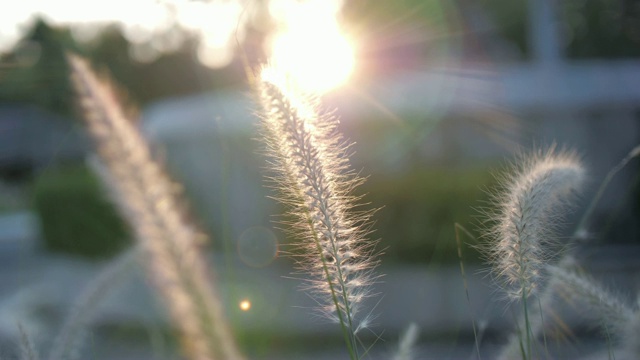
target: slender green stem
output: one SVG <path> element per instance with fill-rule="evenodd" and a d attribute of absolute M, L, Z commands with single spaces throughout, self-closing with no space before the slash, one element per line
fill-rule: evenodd
<path fill-rule="evenodd" d="M 346 289 L 346 285 L 344 282 L 344 278 L 341 266 L 336 266 L 338 274 L 338 281 L 340 285 L 345 309 L 344 311 L 347 317 L 349 332 L 353 346 L 353 349 L 357 358 L 359 358 L 358 355 L 357 344 L 355 336 L 355 332 L 353 324 L 351 306 L 350 308 L 348 295 Z M 326 264 L 319 242 L 317 238 L 314 233 L 314 238 L 319 251 L 319 255 L 322 257 L 323 265 L 326 269 Z M 334 254 L 338 254 L 338 250 L 334 241 L 331 245 Z M 336 312 L 340 313 L 341 309 L 338 307 Z M 329 278 L 328 280 L 331 286 L 331 279 Z M 332 292 L 333 294 L 333 287 Z"/>
<path fill-rule="evenodd" d="M 464 263 L 462 253 L 462 244 L 461 244 L 459 231 L 462 231 L 466 234 L 472 238 L 475 238 L 465 229 L 459 224 L 455 222 L 454 229 L 456 238 L 458 258 L 459 258 L 460 268 L 468 306 L 471 314 L 471 319 L 475 342 L 475 346 L 478 358 L 481 359 L 479 345 L 480 340 L 477 333 L 475 320 L 475 316 L 472 309 L 471 304 L 467 281 L 464 267 Z"/>
<path fill-rule="evenodd" d="M 582 217 L 574 232 L 573 237 L 575 238 L 581 233 L 586 230 L 586 224 L 607 187 L 617 173 L 623 169 L 629 161 L 636 157 L 640 155 L 640 144 L 630 151 L 627 156 L 623 159 L 613 168 L 608 172 L 606 176 L 589 205 Z"/>
<path fill-rule="evenodd" d="M 221 172 L 221 193 L 224 194 L 220 199 L 220 205 L 219 207 L 222 221 L 221 226 L 221 235 L 224 251 L 224 262 L 226 279 L 230 285 L 229 292 L 226 296 L 227 303 L 232 304 L 238 297 L 238 290 L 235 269 L 233 265 L 233 256 L 234 252 L 231 234 L 230 221 L 230 210 L 229 202 L 231 170 L 230 152 L 227 137 L 220 137 L 219 142 L 222 161 Z M 238 313 L 235 311 L 231 311 L 229 317 L 232 323 L 238 322 Z M 216 127 L 221 130 L 222 127 L 219 118 L 216 118 Z"/>
<path fill-rule="evenodd" d="M 316 231 L 312 217 L 307 208 L 304 208 L 305 217 L 313 238 L 314 244 L 322 263 L 323 270 L 329 286 L 332 300 L 334 304 L 345 342 L 351 360 L 359 360 L 357 349 L 357 344 L 355 340 L 355 335 L 351 326 L 351 322 L 349 318 L 349 328 L 345 325 L 345 321 L 341 310 L 339 301 L 336 293 L 325 257 L 323 255 L 323 251 L 317 231 Z M 304 199 L 304 197 L 301 193 L 300 189 L 296 189 L 297 195 L 300 199 Z M 292 180 L 291 183 L 295 183 Z"/>
<path fill-rule="evenodd" d="M 523 341 L 522 327 L 521 329 L 520 325 L 516 317 L 515 312 L 512 312 L 513 320 L 516 324 L 518 330 L 517 331 L 519 349 L 523 360 L 527 359 L 526 358 L 526 353 Z"/>
<path fill-rule="evenodd" d="M 546 357 L 550 359 L 550 355 L 549 355 L 547 342 L 546 333 L 544 330 L 545 329 L 543 312 L 543 308 L 541 302 L 540 297 L 537 297 L 538 306 L 539 306 L 541 325 L 542 333 L 545 351 Z"/>
<path fill-rule="evenodd" d="M 606 339 L 609 360 L 615 360 L 615 356 L 611 344 L 612 346 L 612 342 L 608 326 L 605 325 L 604 327 Z"/>
<path fill-rule="evenodd" d="M 309 226 L 312 232 L 315 245 L 322 262 L 323 270 L 327 279 L 327 282 L 330 288 L 332 299 L 334 303 L 341 327 L 349 353 L 351 360 L 358 360 L 357 345 L 354 340 L 355 336 L 351 323 L 351 317 L 347 314 L 349 321 L 349 327 L 345 326 L 345 322 L 339 302 L 326 261 L 323 255 L 323 250 L 315 229 L 313 226 L 313 221 L 307 211 L 307 215 Z"/>
<path fill-rule="evenodd" d="M 525 332 L 526 354 L 526 358 L 529 359 L 532 353 L 531 348 L 531 332 L 529 316 L 528 311 L 527 292 L 526 288 L 523 288 L 522 299 L 523 307 L 525 322 Z"/>

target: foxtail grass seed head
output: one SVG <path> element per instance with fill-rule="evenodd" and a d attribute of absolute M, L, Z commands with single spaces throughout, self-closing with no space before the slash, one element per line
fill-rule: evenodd
<path fill-rule="evenodd" d="M 98 275 L 84 288 L 71 307 L 71 311 L 67 316 L 63 324 L 57 331 L 57 336 L 53 339 L 53 343 L 47 360 L 75 360 L 81 358 L 82 354 L 82 349 L 89 332 L 88 328 L 92 313 L 101 302 L 108 298 L 109 293 L 127 273 L 129 269 L 138 259 L 140 251 L 139 245 L 135 245 L 121 254 L 115 259 L 110 261 L 108 265 L 100 271 Z"/>
<path fill-rule="evenodd" d="M 39 356 L 37 351 L 30 337 L 26 332 L 24 328 L 21 324 L 18 324 L 18 328 L 21 336 L 20 349 L 21 347 L 21 355 L 20 360 L 38 360 Z"/>
<path fill-rule="evenodd" d="M 602 327 L 615 338 L 622 338 L 625 330 L 626 325 L 633 316 L 633 310 L 625 302 L 602 287 L 596 281 L 585 275 L 558 267 L 550 266 L 549 271 L 557 288 L 556 291 L 568 300 L 572 300 L 577 306 L 580 306 L 586 316 L 590 316 L 599 321 Z"/>
<path fill-rule="evenodd" d="M 77 92 L 89 132 L 96 144 L 100 163 L 98 174 L 111 192 L 116 204 L 133 229 L 144 253 L 147 267 L 160 294 L 164 299 L 173 320 L 181 335 L 182 344 L 188 357 L 195 360 L 234 359 L 241 358 L 225 321 L 222 307 L 208 276 L 205 264 L 197 245 L 200 234 L 185 221 L 175 194 L 175 186 L 161 167 L 152 157 L 148 146 L 141 133 L 125 115 L 110 85 L 95 75 L 85 60 L 73 55 L 68 55 L 73 84 Z"/>
<path fill-rule="evenodd" d="M 555 290 L 561 285 L 561 281 L 550 273 L 548 281 L 544 287 L 537 295 L 539 303 L 529 307 L 528 311 L 529 319 L 529 330 L 533 338 L 537 338 L 546 331 L 545 327 L 549 325 L 550 321 L 545 322 L 544 319 L 548 319 L 553 312 L 557 302 Z M 503 347 L 500 354 L 496 359 L 503 360 L 517 359 L 522 356 L 520 346 L 521 334 L 526 333 L 524 315 L 525 314 L 521 314 L 521 318 L 515 323 L 519 326 L 518 330 L 510 335 L 507 345 Z M 556 266 L 566 271 L 572 271 L 578 267 L 578 261 L 572 256 L 567 254 L 563 256 Z"/>
<path fill-rule="evenodd" d="M 515 174 L 503 181 L 503 190 L 495 198 L 499 210 L 491 216 L 494 224 L 490 230 L 490 237 L 495 238 L 495 243 L 487 248 L 487 254 L 499 283 L 503 285 L 507 294 L 510 299 L 522 299 L 536 293 L 545 267 L 554 256 L 549 251 L 549 245 L 554 239 L 554 229 L 558 223 L 558 217 L 562 216 L 562 209 L 570 195 L 581 188 L 585 175 L 583 167 L 574 154 L 563 152 L 556 152 L 552 149 L 546 152 L 537 154 L 524 161 L 523 167 L 515 170 Z"/>
<path fill-rule="evenodd" d="M 405 330 L 401 335 L 400 340 L 396 354 L 393 356 L 393 360 L 411 360 L 416 357 L 416 353 L 415 349 L 419 334 L 419 326 L 415 323 L 411 323 Z"/>
<path fill-rule="evenodd" d="M 340 323 L 352 332 L 356 332 L 359 328 L 355 318 L 360 312 L 360 304 L 370 293 L 370 287 L 375 278 L 372 272 L 375 265 L 372 254 L 374 242 L 365 240 L 370 212 L 355 212 L 353 208 L 357 198 L 351 195 L 353 188 L 362 181 L 350 169 L 346 152 L 347 146 L 336 131 L 337 119 L 319 114 L 316 100 L 304 97 L 300 92 L 289 85 L 285 76 L 280 74 L 277 69 L 265 67 L 258 85 L 258 100 L 262 108 L 262 137 L 265 141 L 271 169 L 276 173 L 271 179 L 278 193 L 278 200 L 287 205 L 292 221 L 287 228 L 296 240 L 303 255 L 297 259 L 298 266 L 312 278 L 308 282 L 308 289 L 314 294 L 323 314 Z M 365 318 L 360 317 L 360 324 L 366 324 Z"/>
<path fill-rule="evenodd" d="M 637 300 L 636 306 L 633 314 L 629 319 L 625 325 L 623 334 L 622 338 L 623 346 L 624 351 L 628 354 L 628 359 L 640 359 L 640 295 Z"/>

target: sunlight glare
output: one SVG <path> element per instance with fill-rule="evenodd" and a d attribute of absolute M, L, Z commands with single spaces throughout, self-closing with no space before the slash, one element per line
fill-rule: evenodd
<path fill-rule="evenodd" d="M 239 1 L 216 1 L 214 2 L 183 2 L 181 6 L 181 10 L 178 14 L 178 23 L 198 35 L 201 41 L 198 50 L 198 57 L 201 62 L 207 66 L 214 68 L 222 67 L 227 65 L 233 60 L 236 36 L 240 39 L 244 38 L 243 27 L 239 25 L 239 20 L 242 16 L 243 8 Z"/>
<path fill-rule="evenodd" d="M 239 304 L 240 309 L 245 312 L 250 310 L 251 306 L 251 302 L 249 300 L 245 299 L 246 300 L 242 300 Z"/>
<path fill-rule="evenodd" d="M 149 62 L 163 54 L 177 50 L 188 36 L 193 35 L 198 38 L 198 56 L 202 63 L 210 67 L 222 67 L 227 65 L 233 60 L 236 38 L 241 42 L 244 37 L 244 25 L 249 16 L 242 16 L 246 3 L 242 0 L 215 0 L 206 2 L 185 0 L 134 0 L 90 1 L 80 2 L 73 0 L 23 0 L 4 7 L 0 14 L 0 53 L 11 50 L 17 43 L 36 18 L 43 17 L 49 25 L 56 26 L 69 27 L 72 35 L 77 42 L 91 42 L 108 26 L 115 24 L 130 43 L 130 53 L 136 61 Z"/>
<path fill-rule="evenodd" d="M 351 44 L 341 32 L 336 17 L 339 7 L 335 1 L 326 1 L 309 0 L 304 2 L 288 1 L 275 1 L 270 8 L 272 15 L 280 24 L 280 29 L 274 37 L 271 43 L 271 65 L 286 72 L 289 78 L 293 79 L 301 90 L 317 94 L 321 94 L 342 84 L 347 80 L 353 70 L 354 64 L 354 56 Z"/>

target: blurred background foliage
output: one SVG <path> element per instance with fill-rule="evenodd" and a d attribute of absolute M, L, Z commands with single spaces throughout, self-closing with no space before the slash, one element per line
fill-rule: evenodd
<path fill-rule="evenodd" d="M 246 36 L 231 64 L 221 68 L 209 68 L 198 60 L 196 52 L 197 37 L 186 35 L 177 49 L 162 54 L 150 62 L 139 62 L 130 57 L 131 44 L 117 25 L 105 27 L 95 39 L 79 44 L 66 27 L 51 27 L 44 18 L 37 18 L 32 24 L 16 47 L 7 53 L 0 53 L 0 102 L 32 103 L 54 112 L 71 115 L 71 100 L 64 51 L 80 52 L 108 70 L 118 83 L 122 84 L 133 101 L 141 106 L 163 98 L 197 93 L 224 88 L 246 88 L 246 75 L 240 54 L 246 55 L 250 64 L 256 64 L 265 58 L 261 46 L 270 28 L 257 25 L 267 20 L 261 19 L 247 24 Z M 389 2 L 373 2 L 362 0 L 345 1 L 343 12 L 345 27 L 363 43 L 359 51 L 359 72 L 363 73 L 393 69 L 397 71 L 413 67 L 421 67 L 438 58 L 438 54 L 465 51 L 482 51 L 490 62 L 529 60 L 529 44 L 527 29 L 527 0 L 483 0 L 478 3 L 464 0 L 445 2 L 434 0 L 404 0 Z M 564 0 L 559 3 L 565 52 L 571 59 L 608 59 L 640 56 L 640 2 L 636 0 Z M 499 57 L 487 52 L 496 33 L 515 48 L 512 58 Z M 403 58 L 418 59 L 412 63 L 401 62 Z M 411 52 L 413 56 L 402 56 L 402 52 Z M 171 31 L 182 31 L 177 27 Z"/>
<path fill-rule="evenodd" d="M 384 253 L 385 263 L 401 262 L 439 264 L 457 261 L 458 257 L 454 226 L 457 223 L 475 233 L 482 220 L 480 208 L 489 206 L 490 194 L 488 189 L 495 188 L 495 180 L 485 167 L 466 169 L 438 168 L 417 168 L 401 177 L 391 176 L 370 178 L 362 189 L 372 206 L 379 209 L 375 217 L 375 231 L 371 237 L 381 239 L 380 248 Z M 471 263 L 480 260 L 479 253 L 474 246 L 479 244 L 479 238 L 469 238 L 465 235 L 460 240 L 469 246 L 464 259 Z"/>
<path fill-rule="evenodd" d="M 65 115 L 71 115 L 72 109 L 73 93 L 68 79 L 69 75 L 68 69 L 64 55 L 65 51 L 77 49 L 76 44 L 70 36 L 68 31 L 63 29 L 53 29 L 42 20 L 38 20 L 27 33 L 21 43 L 14 51 L 2 56 L 2 62 L 5 66 L 0 71 L 0 102 L 34 104 L 50 111 Z"/>
<path fill-rule="evenodd" d="M 118 214 L 103 187 L 90 169 L 83 165 L 69 165 L 62 167 L 52 168 L 39 174 L 32 185 L 32 206 L 39 218 L 45 249 L 52 252 L 70 254 L 93 258 L 102 258 L 111 256 L 118 253 L 131 243 L 131 238 L 128 228 Z"/>
<path fill-rule="evenodd" d="M 147 62 L 135 61 L 130 55 L 131 45 L 118 26 L 106 26 L 91 42 L 79 43 L 66 27 L 52 27 L 44 18 L 35 20 L 14 49 L 0 56 L 0 103 L 33 105 L 72 119 L 76 118 L 65 58 L 65 51 L 78 52 L 109 72 L 116 82 L 121 84 L 131 102 L 142 108 L 160 100 L 224 89 L 248 89 L 243 54 L 251 66 L 265 59 L 261 46 L 270 27 L 259 25 L 264 19 L 248 23 L 244 40 L 231 63 L 221 68 L 208 68 L 197 59 L 197 37 L 186 35 L 180 46 Z M 365 78 L 373 74 L 382 75 L 426 66 L 453 53 L 470 53 L 489 62 L 525 62 L 530 60 L 526 0 L 507 0 L 455 1 L 417 0 L 381 1 L 351 0 L 344 3 L 343 15 L 347 29 L 360 38 L 362 45 L 358 50 L 359 67 L 355 77 Z M 485 166 L 465 169 L 431 167 L 414 169 L 399 176 L 372 176 L 363 188 L 372 206 L 381 208 L 375 218 L 375 237 L 380 237 L 387 261 L 429 262 L 433 260 L 449 261 L 457 259 L 453 223 L 473 224 L 478 213 L 474 208 L 488 199 L 487 191 L 495 182 Z M 104 201 L 95 181 L 82 166 L 57 168 L 39 173 L 31 184 L 35 209 L 41 217 L 48 248 L 92 256 L 110 255 L 125 244 L 126 231 L 108 203 Z M 633 0 L 566 0 L 560 2 L 566 55 L 575 59 L 611 59 L 640 56 L 640 2 Z M 498 56 L 490 51 L 497 35 L 508 43 L 512 50 L 509 57 Z M 112 245 L 106 246 L 105 236 L 115 239 Z M 84 218 L 101 219 L 99 223 L 91 221 L 77 221 Z M 409 158 L 416 149 L 409 147 L 406 151 Z M 358 129 L 375 137 L 371 129 Z M 86 243 L 74 242 L 76 237 L 83 238 Z"/>
<path fill-rule="evenodd" d="M 630 58 L 640 56 L 640 2 L 636 0 L 621 0 L 617 1 L 601 0 L 569 0 L 571 1 L 560 1 L 562 21 L 564 28 L 566 53 L 569 58 L 578 59 L 589 59 Z"/>

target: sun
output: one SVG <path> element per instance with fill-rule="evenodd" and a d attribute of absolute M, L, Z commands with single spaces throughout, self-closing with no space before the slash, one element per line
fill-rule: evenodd
<path fill-rule="evenodd" d="M 316 94 L 321 94 L 341 85 L 348 79 L 354 68 L 354 53 L 352 44 L 341 32 L 336 19 L 336 7 L 329 1 L 314 1 L 310 0 L 305 2 L 289 2 L 282 6 L 281 12 L 272 15 L 276 18 L 280 17 L 280 28 L 271 41 L 271 65 L 285 73 L 290 80 L 294 82 L 297 87 L 304 91 Z"/>
<path fill-rule="evenodd" d="M 352 48 L 346 39 L 338 34 L 330 34 L 313 31 L 307 32 L 292 32 L 278 35 L 273 43 L 271 62 L 276 67 L 286 72 L 295 82 L 303 90 L 315 93 L 323 93 L 344 83 L 352 72 L 354 65 L 354 61 Z"/>
<path fill-rule="evenodd" d="M 247 311 L 250 310 L 251 306 L 251 302 L 249 300 L 245 299 L 246 300 L 242 300 L 239 304 L 239 308 L 243 311 Z"/>
<path fill-rule="evenodd" d="M 251 308 L 251 302 L 247 299 L 243 299 L 239 304 L 239 308 L 243 311 L 249 311 Z"/>

